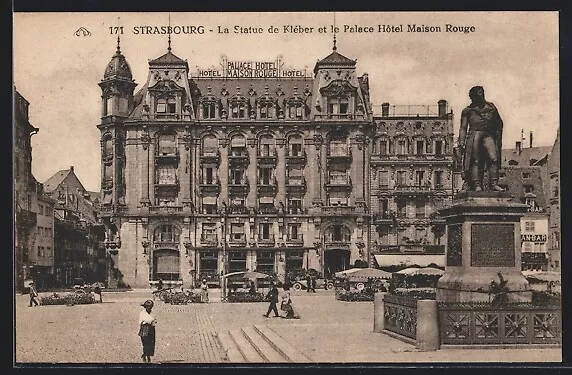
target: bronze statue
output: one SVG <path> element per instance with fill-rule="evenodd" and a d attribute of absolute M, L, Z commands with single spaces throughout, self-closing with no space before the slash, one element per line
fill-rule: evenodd
<path fill-rule="evenodd" d="M 470 89 L 469 94 L 472 103 L 462 111 L 459 135 L 459 147 L 463 170 L 464 190 L 475 191 L 505 191 L 498 184 L 499 172 L 501 161 L 501 153 L 503 122 L 494 104 L 485 100 L 484 90 L 482 86 L 476 86 Z M 485 170 L 488 174 L 485 185 Z"/>

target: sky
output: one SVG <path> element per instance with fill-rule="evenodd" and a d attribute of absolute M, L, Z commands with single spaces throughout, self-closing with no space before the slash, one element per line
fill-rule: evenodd
<path fill-rule="evenodd" d="M 455 115 L 455 137 L 458 133 L 461 110 L 470 103 L 468 92 L 473 85 L 484 86 L 487 100 L 496 105 L 504 122 L 503 148 L 512 148 L 521 137 L 521 129 L 527 139 L 530 131 L 534 133 L 534 146 L 549 146 L 553 144 L 559 124 L 559 85 L 558 12 L 504 12 L 334 12 L 251 13 L 15 13 L 13 25 L 13 74 L 15 87 L 30 103 L 30 122 L 40 130 L 32 139 L 33 154 L 32 171 L 38 181 L 43 182 L 60 170 L 74 166 L 74 170 L 88 191 L 100 191 L 100 131 L 96 128 L 101 116 L 101 90 L 98 86 L 106 66 L 115 52 L 117 42 L 113 27 L 123 27 L 121 50 L 130 65 L 138 90 L 147 80 L 148 61 L 166 53 L 168 35 L 135 34 L 143 26 L 168 26 L 170 17 L 171 26 L 203 26 L 204 34 L 172 34 L 172 53 L 188 61 L 192 77 L 197 69 L 218 66 L 223 54 L 233 61 L 273 61 L 281 55 L 286 67 L 312 70 L 315 62 L 331 53 L 333 42 L 332 25 L 340 28 L 336 35 L 338 52 L 356 61 L 357 74 L 369 73 L 370 98 L 376 112 L 384 101 L 394 105 L 436 105 L 439 99 L 446 99 Z M 408 24 L 417 26 L 440 27 L 441 32 L 408 32 Z M 235 26 L 246 28 L 262 28 L 262 33 L 234 33 Z M 312 31 L 300 33 L 286 32 L 284 26 L 298 26 Z M 386 25 L 386 30 L 402 24 L 403 32 L 380 32 L 380 25 Z M 80 26 L 89 31 L 89 35 L 75 35 Z M 447 24 L 467 32 L 448 31 Z M 219 33 L 219 28 L 229 28 L 229 34 Z M 362 32 L 353 32 L 355 26 L 362 27 Z M 271 27 L 279 32 L 269 33 Z"/>

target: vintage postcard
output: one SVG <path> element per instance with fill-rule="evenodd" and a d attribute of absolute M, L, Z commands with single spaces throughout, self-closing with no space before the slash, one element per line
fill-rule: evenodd
<path fill-rule="evenodd" d="M 557 11 L 501 12 L 300 12 L 278 13 L 138 12 L 13 13 L 14 107 L 14 255 L 15 337 L 14 364 L 177 364 L 400 363 L 560 363 L 562 356 L 560 176 L 559 15 Z"/>

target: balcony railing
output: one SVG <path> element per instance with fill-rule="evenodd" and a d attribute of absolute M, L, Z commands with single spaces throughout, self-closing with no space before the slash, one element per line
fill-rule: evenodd
<path fill-rule="evenodd" d="M 304 243 L 303 234 L 298 234 L 295 238 L 288 236 L 286 240 L 286 244 L 289 246 L 303 246 Z"/>
<path fill-rule="evenodd" d="M 327 158 L 328 162 L 351 162 L 352 158 L 352 154 L 351 149 L 348 149 L 347 152 L 340 152 L 338 151 L 333 153 L 329 151 L 327 153 Z"/>
<path fill-rule="evenodd" d="M 257 241 L 259 246 L 274 246 L 275 242 L 275 238 L 273 234 L 269 234 L 267 238 L 262 237 L 264 236 L 259 236 Z"/>
<path fill-rule="evenodd" d="M 177 179 L 173 180 L 167 180 L 163 181 L 157 180 L 155 182 L 155 187 L 158 188 L 174 188 L 179 186 L 179 180 Z"/>
<path fill-rule="evenodd" d="M 279 212 L 279 211 L 275 206 L 271 205 L 269 206 L 260 206 L 258 209 L 258 213 L 262 215 L 274 214 L 278 214 Z"/>
<path fill-rule="evenodd" d="M 200 160 L 202 164 L 214 164 L 218 165 L 220 162 L 221 157 L 219 149 L 215 152 L 205 152 L 200 156 Z"/>
<path fill-rule="evenodd" d="M 179 248 L 179 242 L 171 241 L 159 241 L 155 242 L 155 240 L 153 244 L 153 249 L 157 250 L 158 249 L 171 249 L 178 250 Z"/>
<path fill-rule="evenodd" d="M 326 250 L 341 249 L 345 250 L 349 250 L 350 249 L 350 245 L 349 241 L 326 241 L 324 245 Z"/>
<path fill-rule="evenodd" d="M 230 214 L 248 214 L 249 211 L 247 206 L 235 204 L 231 204 L 227 206 L 227 213 Z"/>
<path fill-rule="evenodd" d="M 394 214 L 387 212 L 383 213 L 377 213 L 373 215 L 374 224 L 375 223 L 391 223 L 396 216 Z"/>
<path fill-rule="evenodd" d="M 220 181 L 216 180 L 211 180 L 210 183 L 209 183 L 201 178 L 199 181 L 199 189 L 200 187 L 202 193 L 207 192 L 219 192 L 221 188 L 221 186 Z"/>
<path fill-rule="evenodd" d="M 322 214 L 337 216 L 342 216 L 355 213 L 355 207 L 351 206 L 344 206 L 338 205 L 336 206 L 322 206 Z"/>
<path fill-rule="evenodd" d="M 272 149 L 268 154 L 260 153 L 257 156 L 259 165 L 260 164 L 276 164 L 277 158 L 277 153 L 276 149 Z"/>
<path fill-rule="evenodd" d="M 217 235 L 213 234 L 201 234 L 200 240 L 202 245 L 206 245 L 215 246 L 218 244 L 218 239 Z"/>
<path fill-rule="evenodd" d="M 243 164 L 249 162 L 249 154 L 247 150 L 246 150 L 236 153 L 232 153 L 228 155 L 229 162 L 234 163 L 239 163 Z"/>
<path fill-rule="evenodd" d="M 420 185 L 397 185 L 394 189 L 394 193 L 397 194 L 407 194 L 405 195 L 414 194 L 430 194 L 432 190 L 430 186 Z"/>
<path fill-rule="evenodd" d="M 233 235 L 231 235 L 228 242 L 230 246 L 246 246 L 247 242 L 246 237 L 246 235 L 244 235 L 238 238 L 233 237 Z"/>
<path fill-rule="evenodd" d="M 157 152 L 155 156 L 155 161 L 156 163 L 166 161 L 175 161 L 179 160 L 179 151 L 180 150 L 176 149 L 171 152 L 161 153 Z"/>
<path fill-rule="evenodd" d="M 150 206 L 149 208 L 149 212 L 154 213 L 174 213 L 183 212 L 183 206 Z"/>
<path fill-rule="evenodd" d="M 329 189 L 335 188 L 350 189 L 352 188 L 352 182 L 351 177 L 347 176 L 349 177 L 343 179 L 341 178 L 332 178 L 327 181 L 325 185 L 326 188 Z"/>
<path fill-rule="evenodd" d="M 258 180 L 257 187 L 260 192 L 276 192 L 278 189 L 278 183 L 276 177 L 272 177 L 272 179 L 267 184 L 260 180 Z"/>
<path fill-rule="evenodd" d="M 300 164 L 301 165 L 305 164 L 307 160 L 307 158 L 305 150 L 301 150 L 303 151 L 298 155 L 286 155 L 285 160 L 286 158 L 286 165 Z"/>

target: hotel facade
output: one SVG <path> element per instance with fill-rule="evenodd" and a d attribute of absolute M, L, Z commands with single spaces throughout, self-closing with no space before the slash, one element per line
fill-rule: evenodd
<path fill-rule="evenodd" d="M 127 60 L 118 47 L 99 84 L 102 90 L 101 123 L 97 125 L 101 132 L 101 216 L 106 228 L 105 246 L 110 256 L 113 272 L 124 283 L 133 287 L 147 287 L 161 280 L 168 285 L 194 285 L 203 278 L 216 285 L 222 274 L 236 271 L 255 270 L 275 275 L 281 281 L 311 267 L 327 276 L 356 264 L 369 262 L 370 202 L 370 146 L 368 142 L 373 123 L 367 74 L 358 75 L 355 61 L 338 53 L 335 44 L 331 54 L 317 62 L 312 72 L 286 68 L 280 59 L 264 63 L 231 61 L 223 57 L 222 70 L 200 69 L 191 73 L 188 62 L 173 54 L 170 44 L 166 54 L 149 61 L 148 79 L 138 91 Z"/>

